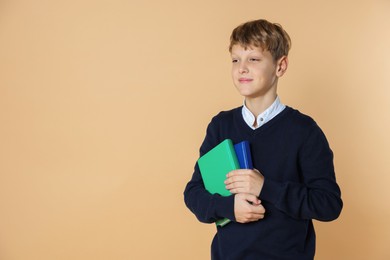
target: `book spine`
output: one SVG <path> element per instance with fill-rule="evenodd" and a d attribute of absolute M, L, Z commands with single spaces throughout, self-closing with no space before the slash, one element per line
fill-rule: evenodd
<path fill-rule="evenodd" d="M 228 139 L 230 140 L 226 143 L 227 147 L 228 145 L 227 150 L 232 151 L 229 153 L 231 165 L 232 170 L 233 169 L 239 169 L 240 167 L 238 161 L 233 144 L 232 140 Z"/>
<path fill-rule="evenodd" d="M 245 169 L 249 169 L 248 158 L 248 149 L 247 151 L 248 146 L 244 143 L 243 144 L 243 148 L 242 146 L 244 160 L 245 164 Z"/>
<path fill-rule="evenodd" d="M 222 227 L 224 226 L 230 222 L 231 222 L 230 219 L 224 218 L 225 219 L 221 219 L 217 221 L 216 220 L 216 225 Z"/>
<path fill-rule="evenodd" d="M 249 142 L 246 142 L 242 145 L 244 146 L 243 148 L 245 160 L 246 164 L 245 163 L 246 169 L 253 169 L 252 159 L 250 149 Z"/>

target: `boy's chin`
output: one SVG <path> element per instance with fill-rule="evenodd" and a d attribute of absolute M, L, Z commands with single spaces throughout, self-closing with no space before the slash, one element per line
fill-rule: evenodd
<path fill-rule="evenodd" d="M 242 96 L 244 97 L 248 97 L 252 95 L 253 94 L 252 92 L 245 89 L 243 89 L 237 88 L 238 93 Z"/>
<path fill-rule="evenodd" d="M 255 94 L 251 92 L 239 91 L 239 94 L 246 99 L 249 99 L 256 98 L 256 95 Z"/>
<path fill-rule="evenodd" d="M 238 87 L 236 88 L 238 92 L 241 96 L 242 96 L 246 98 L 251 98 L 255 97 L 257 93 L 252 89 L 248 87 Z"/>

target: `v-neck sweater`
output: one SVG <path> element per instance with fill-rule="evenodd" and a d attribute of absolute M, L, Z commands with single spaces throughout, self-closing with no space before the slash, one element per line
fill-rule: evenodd
<path fill-rule="evenodd" d="M 314 258 L 315 250 L 315 233 L 312 220 L 329 221 L 336 219 L 340 214 L 342 207 L 341 193 L 335 177 L 333 161 L 333 153 L 323 132 L 312 118 L 288 106 L 280 113 L 261 127 L 254 130 L 247 125 L 242 116 L 242 106 L 231 110 L 221 112 L 213 118 L 207 128 L 206 136 L 200 148 L 200 157 L 206 153 L 225 139 L 230 139 L 235 143 L 247 140 L 250 144 L 253 166 L 264 175 L 264 184 L 259 196 L 266 211 L 264 219 L 254 222 L 242 224 L 235 221 L 234 208 L 234 195 L 223 197 L 217 194 L 213 195 L 206 191 L 200 173 L 199 168 L 196 163 L 192 178 L 188 183 L 184 192 L 185 202 L 187 206 L 201 222 L 212 223 L 221 218 L 229 218 L 232 222 L 223 227 L 218 227 L 217 232 L 213 240 L 211 251 L 212 259 L 297 259 L 302 260 Z"/>

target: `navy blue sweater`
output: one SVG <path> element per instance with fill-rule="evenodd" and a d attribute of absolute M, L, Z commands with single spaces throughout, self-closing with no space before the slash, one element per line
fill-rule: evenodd
<path fill-rule="evenodd" d="M 341 212 L 342 204 L 340 189 L 336 182 L 333 163 L 333 155 L 325 136 L 313 119 L 287 106 L 283 111 L 263 126 L 255 130 L 251 129 L 243 120 L 241 112 L 242 106 L 229 111 L 222 112 L 213 118 L 208 127 L 206 136 L 200 148 L 200 157 L 226 138 L 232 139 L 236 143 L 246 140 L 250 142 L 253 164 L 264 176 L 264 184 L 259 197 L 266 211 L 264 219 L 254 222 L 243 224 L 235 222 L 234 209 L 234 195 L 225 197 L 216 194 L 212 195 L 206 191 L 197 164 L 195 166 L 192 178 L 188 183 L 184 192 L 185 203 L 201 222 L 210 223 L 225 217 L 229 218 L 232 222 L 223 227 L 218 227 L 211 248 L 212 259 L 220 259 L 224 260 L 235 259 L 239 260 L 262 259 L 293 259 L 302 260 L 314 258 L 315 250 L 315 233 L 312 220 L 329 221 L 336 219 Z"/>

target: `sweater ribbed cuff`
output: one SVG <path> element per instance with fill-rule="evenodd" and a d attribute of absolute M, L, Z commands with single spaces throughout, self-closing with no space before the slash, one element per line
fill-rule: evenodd
<path fill-rule="evenodd" d="M 280 184 L 279 183 L 269 179 L 264 179 L 264 183 L 262 189 L 260 193 L 260 200 L 264 200 L 270 202 L 275 205 L 276 205 L 279 197 L 279 195 L 282 190 L 282 188 Z"/>
<path fill-rule="evenodd" d="M 234 208 L 234 195 L 229 195 L 231 196 L 222 197 L 224 196 L 218 197 L 218 199 L 216 202 L 215 211 L 216 209 L 216 214 L 221 218 L 227 218 L 233 221 L 235 221 Z"/>

